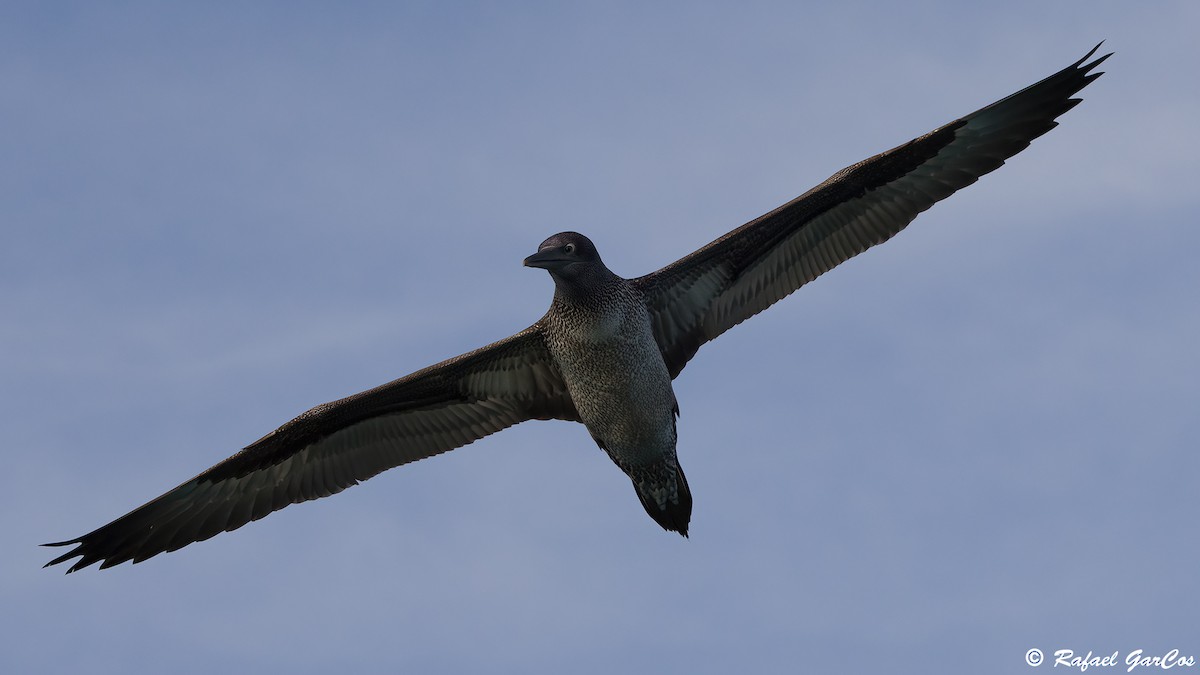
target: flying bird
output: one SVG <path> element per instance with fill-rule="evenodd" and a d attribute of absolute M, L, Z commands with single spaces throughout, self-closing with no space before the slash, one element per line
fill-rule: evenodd
<path fill-rule="evenodd" d="M 630 479 L 643 508 L 662 528 L 687 536 L 693 499 L 676 451 L 678 405 L 671 383 L 702 345 L 763 310 L 839 264 L 900 232 L 921 212 L 992 171 L 1057 125 L 1056 119 L 1081 101 L 1071 97 L 1103 73 L 1092 71 L 1111 54 L 1091 60 L 1099 44 L 1079 61 L 1023 90 L 895 148 L 845 168 L 808 192 L 653 273 L 627 280 L 608 270 L 594 244 L 582 234 L 564 231 L 545 240 L 523 265 L 548 270 L 555 287 L 547 314 L 517 334 L 366 391 L 310 409 L 225 460 L 135 510 L 83 536 L 47 546 L 75 546 L 46 566 L 77 559 L 68 573 L 99 563 L 102 569 L 128 561 L 136 563 L 240 527 L 291 504 L 332 495 L 388 469 L 446 452 L 529 419 L 581 421 L 597 444 Z"/>

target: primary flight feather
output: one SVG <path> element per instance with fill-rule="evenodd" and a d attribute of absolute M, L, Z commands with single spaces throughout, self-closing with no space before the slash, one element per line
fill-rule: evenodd
<path fill-rule="evenodd" d="M 548 238 L 523 264 L 548 270 L 556 286 L 551 307 L 541 319 L 515 335 L 370 390 L 311 409 L 194 478 L 129 513 L 85 535 L 48 546 L 75 546 L 46 566 L 76 559 L 68 573 L 99 563 L 102 569 L 130 560 L 135 563 L 239 527 L 291 504 L 331 495 L 390 468 L 448 451 L 529 419 L 560 419 L 583 423 L 595 441 L 629 477 L 646 512 L 665 529 L 687 535 L 693 499 L 676 453 L 677 404 L 671 383 L 702 345 L 761 311 L 842 262 L 895 235 L 923 211 L 991 171 L 1058 124 L 1055 119 L 1080 102 L 1072 96 L 1102 74 L 1093 70 L 1110 55 L 1090 60 L 1098 46 L 1080 60 L 1032 86 L 893 149 L 843 169 L 805 194 L 652 274 L 626 280 L 607 269 L 590 239 L 567 231 Z"/>

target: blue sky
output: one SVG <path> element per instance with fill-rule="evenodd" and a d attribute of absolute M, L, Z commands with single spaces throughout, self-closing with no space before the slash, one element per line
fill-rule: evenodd
<path fill-rule="evenodd" d="M 8 3 L 0 12 L 0 224 L 0 398 L 7 432 L 0 495 L 0 670 L 7 672 L 522 672 L 1024 672 L 1027 648 L 1200 653 L 1196 535 L 1200 316 L 1196 313 L 1200 90 L 1197 4 L 1092 2 L 840 4 L 752 3 L 709 4 L 193 3 Z M 522 329 L 545 312 L 553 286 L 544 273 L 519 266 L 547 235 L 569 228 L 589 234 L 612 269 L 629 277 L 653 270 L 797 195 L 839 169 L 979 108 L 1071 63 L 1102 38 L 1116 54 L 1060 126 L 996 173 L 932 209 L 896 239 L 853 260 L 703 349 L 678 380 L 681 457 L 697 502 L 689 541 L 662 531 L 645 516 L 627 481 L 577 424 L 531 423 L 143 564 L 63 576 L 37 544 L 79 535 L 162 493 L 309 407 L 380 383 Z"/>

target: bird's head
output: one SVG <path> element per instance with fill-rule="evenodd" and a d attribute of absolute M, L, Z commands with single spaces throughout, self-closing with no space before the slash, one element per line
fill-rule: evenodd
<path fill-rule="evenodd" d="M 584 235 L 574 232 L 563 232 L 552 236 L 539 245 L 537 253 L 527 257 L 523 262 L 525 266 L 545 269 L 551 272 L 571 276 L 572 268 L 578 269 L 582 266 L 591 266 L 597 264 L 603 264 L 593 243 Z"/>
<path fill-rule="evenodd" d="M 551 275 L 559 291 L 573 297 L 588 296 L 596 292 L 617 277 L 605 266 L 592 242 L 584 235 L 574 232 L 563 232 L 552 236 L 543 242 L 536 253 L 524 259 L 524 266 L 546 269 Z"/>

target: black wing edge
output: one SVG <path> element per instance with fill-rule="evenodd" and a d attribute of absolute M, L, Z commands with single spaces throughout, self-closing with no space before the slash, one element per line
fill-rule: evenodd
<path fill-rule="evenodd" d="M 40 544 L 47 547 L 75 547 L 45 564 L 44 568 L 81 558 L 65 571 L 69 574 L 100 563 L 99 570 L 131 561 L 135 564 L 162 553 L 174 551 L 260 519 L 283 507 L 261 510 L 254 504 L 248 518 L 231 526 L 213 530 L 162 548 L 154 547 L 144 550 L 129 545 L 132 540 L 153 537 L 153 521 L 163 521 L 189 508 L 188 494 L 203 484 L 238 478 L 281 462 L 306 445 L 369 416 L 430 405 L 453 400 L 469 401 L 464 395 L 443 381 L 415 388 L 414 396 L 393 407 L 386 403 L 390 388 L 402 383 L 424 380 L 437 371 L 451 369 L 451 379 L 497 349 L 514 344 L 536 334 L 538 323 L 508 338 L 417 371 L 392 382 L 310 409 L 232 456 L 207 469 L 191 479 L 114 520 L 79 537 L 63 541 Z M 544 401 L 542 406 L 531 410 L 529 419 L 577 419 L 577 414 L 567 398 L 561 401 Z M 361 478 L 292 504 L 328 496 L 359 483 Z M 364 415 L 360 405 L 368 402 L 372 415 Z"/>
<path fill-rule="evenodd" d="M 138 527 L 139 515 L 164 502 L 166 498 L 176 494 L 178 490 L 194 485 L 198 485 L 203 473 L 122 516 L 92 531 L 73 539 L 41 544 L 45 547 L 59 547 L 76 545 L 71 550 L 43 565 L 43 569 L 68 561 L 77 557 L 81 558 L 64 572 L 70 574 L 100 562 L 100 569 L 105 569 L 131 560 L 136 563 L 162 552 L 176 551 L 179 547 L 156 552 L 150 556 L 140 557 L 130 555 L 114 556 L 107 549 L 118 548 L 134 536 L 146 536 Z M 106 535 L 116 532 L 119 540 L 102 550 L 89 544 L 98 539 L 107 539 Z M 225 530 L 220 530 L 195 541 L 204 541 Z M 131 517 L 135 521 L 131 528 L 130 523 Z"/>
<path fill-rule="evenodd" d="M 663 283 L 671 286 L 673 275 L 685 274 L 689 267 L 702 264 L 725 248 L 736 247 L 738 259 L 722 291 L 730 286 L 768 250 L 791 233 L 782 231 L 766 234 L 760 242 L 743 241 L 748 233 L 763 224 L 787 215 L 799 208 L 809 211 L 798 219 L 801 226 L 848 196 L 839 180 L 866 169 L 879 173 L 864 184 L 855 184 L 854 190 L 864 191 L 901 176 L 935 155 L 954 140 L 956 131 L 971 120 L 1039 88 L 1051 90 L 1069 87 L 1069 94 L 1053 117 L 1037 130 L 1019 147 L 1012 149 L 1008 156 L 1015 155 L 1036 139 L 1057 126 L 1056 118 L 1078 105 L 1083 99 L 1072 96 L 1105 73 L 1092 71 L 1114 54 L 1110 52 L 1088 62 L 1104 44 L 1103 39 L 1077 61 L 1044 79 L 915 139 L 838 171 L 824 182 L 785 204 L 721 236 L 697 250 L 662 268 L 633 280 L 643 293 L 653 297 Z M 692 331 L 676 335 L 676 341 L 663 341 L 665 328 L 657 322 L 667 320 L 656 315 L 654 322 L 656 334 L 672 377 L 676 377 L 704 343 L 711 339 L 696 333 L 704 322 L 701 316 L 693 317 Z M 898 154 L 910 154 L 916 152 L 917 156 L 900 158 Z M 988 173 L 1004 163 L 1000 162 L 980 175 Z"/>

